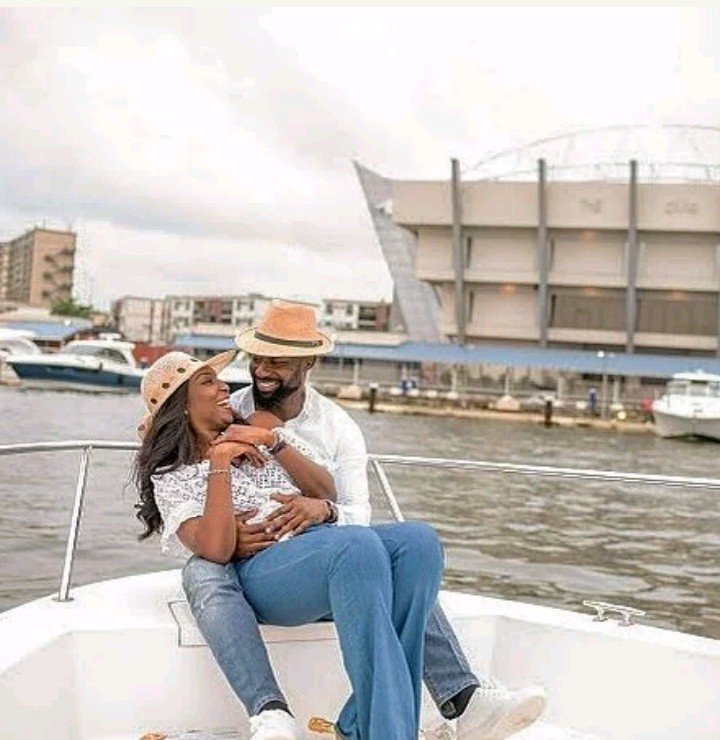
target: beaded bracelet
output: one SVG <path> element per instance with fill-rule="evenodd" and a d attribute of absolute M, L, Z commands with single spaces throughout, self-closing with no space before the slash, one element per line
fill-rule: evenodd
<path fill-rule="evenodd" d="M 231 469 L 230 468 L 226 468 L 224 469 L 217 469 L 209 470 L 208 475 L 231 473 Z"/>

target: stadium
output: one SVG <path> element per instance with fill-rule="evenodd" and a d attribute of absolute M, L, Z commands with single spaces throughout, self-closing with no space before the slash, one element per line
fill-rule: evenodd
<path fill-rule="evenodd" d="M 396 300 L 410 341 L 459 344 L 469 348 L 533 348 L 650 356 L 715 357 L 719 354 L 720 268 L 720 128 L 679 125 L 655 126 L 619 126 L 569 132 L 496 153 L 456 170 L 457 177 L 434 181 L 386 178 L 356 162 L 357 172 L 378 239 L 395 282 Z"/>

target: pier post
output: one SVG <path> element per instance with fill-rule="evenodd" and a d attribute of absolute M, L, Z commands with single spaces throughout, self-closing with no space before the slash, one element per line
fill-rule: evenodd
<path fill-rule="evenodd" d="M 552 427 L 553 403 L 551 399 L 546 399 L 544 407 L 544 427 Z"/>
<path fill-rule="evenodd" d="M 369 413 L 374 413 L 378 389 L 378 384 L 373 382 L 369 384 L 369 392 L 368 401 L 369 399 L 368 409 Z"/>

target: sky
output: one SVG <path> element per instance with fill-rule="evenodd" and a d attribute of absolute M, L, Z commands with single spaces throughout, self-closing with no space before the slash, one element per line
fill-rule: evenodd
<path fill-rule="evenodd" d="M 720 124 L 720 8 L 483 8 L 81 9 L 0 9 L 0 241 L 38 224 L 78 231 L 75 296 L 102 308 L 121 295 L 232 294 L 254 291 L 285 298 L 339 297 L 372 300 L 391 299 L 392 285 L 352 165 L 353 158 L 386 176 L 407 179 L 448 177 L 450 156 L 469 164 L 491 153 L 563 131 L 614 124 Z"/>

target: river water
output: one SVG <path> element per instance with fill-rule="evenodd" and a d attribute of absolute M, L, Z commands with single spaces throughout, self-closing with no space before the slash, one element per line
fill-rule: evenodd
<path fill-rule="evenodd" d="M 582 599 L 599 598 L 647 610 L 649 624 L 720 639 L 720 491 L 535 478 L 482 473 L 455 473 L 389 468 L 388 472 L 406 516 L 431 522 L 439 531 L 447 550 L 446 588 L 582 611 Z M 720 478 L 720 444 L 661 440 L 650 434 L 607 432 L 584 429 L 544 428 L 531 423 L 376 414 L 352 410 L 373 452 L 494 460 Z M 57 589 L 60 575 L 79 454 L 66 452 L 0 457 L 0 611 Z M 137 542 L 138 524 L 134 518 L 134 489 L 128 484 L 131 452 L 94 452 L 74 577 L 75 584 L 180 565 L 177 561 L 160 555 L 158 541 Z M 139 397 L 27 391 L 0 386 L 0 444 L 65 439 L 130 440 L 142 407 Z M 389 519 L 389 513 L 377 490 L 372 492 L 376 518 Z"/>

